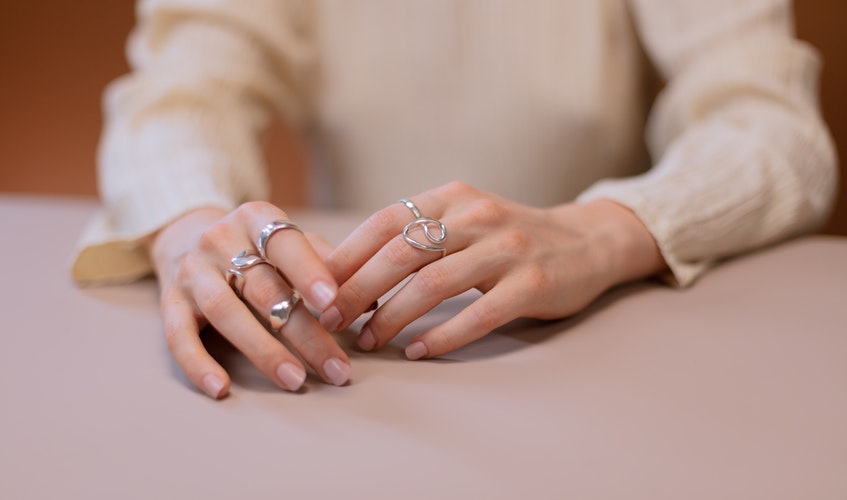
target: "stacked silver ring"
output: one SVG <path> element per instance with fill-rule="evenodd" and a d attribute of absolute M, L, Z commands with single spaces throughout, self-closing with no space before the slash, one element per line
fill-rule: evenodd
<path fill-rule="evenodd" d="M 275 331 L 281 330 L 288 321 L 291 313 L 296 306 L 302 299 L 300 293 L 294 289 L 282 273 L 271 263 L 267 259 L 267 245 L 270 237 L 278 231 L 286 229 L 292 229 L 302 232 L 298 226 L 292 222 L 283 220 L 278 220 L 270 223 L 263 228 L 257 242 L 258 255 L 252 253 L 248 250 L 244 250 L 231 259 L 232 267 L 227 272 L 227 282 L 239 297 L 243 298 L 243 291 L 245 279 L 243 271 L 259 264 L 267 264 L 274 268 L 292 290 L 292 295 L 287 299 L 283 300 L 272 306 L 269 316 L 270 327 Z"/>
<path fill-rule="evenodd" d="M 262 264 L 273 265 L 265 259 L 258 255 L 249 253 L 249 250 L 245 249 L 230 260 L 234 268 L 230 268 L 227 272 L 227 281 L 240 298 L 243 294 L 243 290 L 245 279 L 243 271 L 257 265 Z"/>

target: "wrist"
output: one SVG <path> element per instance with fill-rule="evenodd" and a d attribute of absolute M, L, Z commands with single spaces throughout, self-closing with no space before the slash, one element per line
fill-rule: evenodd
<path fill-rule="evenodd" d="M 585 222 L 585 233 L 594 254 L 596 268 L 606 279 L 608 287 L 648 277 L 667 269 L 667 265 L 653 236 L 633 211 L 625 206 L 608 199 L 597 199 L 583 203 L 564 206 L 580 212 L 577 219 Z"/>

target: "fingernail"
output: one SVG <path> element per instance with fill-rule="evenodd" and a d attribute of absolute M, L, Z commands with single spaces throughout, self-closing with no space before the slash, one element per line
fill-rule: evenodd
<path fill-rule="evenodd" d="M 314 301 L 316 301 L 312 304 L 320 310 L 324 310 L 331 305 L 335 298 L 337 290 L 334 286 L 322 281 L 318 281 L 312 285 L 311 290 Z"/>
<path fill-rule="evenodd" d="M 342 317 L 340 313 L 336 307 L 330 307 L 321 315 L 319 320 L 321 324 L 327 331 L 332 332 L 336 331 L 340 325 L 342 321 Z"/>
<path fill-rule="evenodd" d="M 224 388 L 224 382 L 218 377 L 211 373 L 204 376 L 202 380 L 203 387 L 207 395 L 216 399 L 220 398 L 222 392 Z"/>
<path fill-rule="evenodd" d="M 422 342 L 418 341 L 408 345 L 405 349 L 405 354 L 408 360 L 415 360 L 419 359 L 423 357 L 427 354 L 427 346 Z"/>
<path fill-rule="evenodd" d="M 327 377 L 334 385 L 339 386 L 343 385 L 349 380 L 351 369 L 349 365 L 336 358 L 330 358 L 324 363 L 323 368 Z"/>
<path fill-rule="evenodd" d="M 365 326 L 362 330 L 358 338 L 357 344 L 362 350 L 369 351 L 373 349 L 376 343 L 374 335 L 369 327 Z"/>
<path fill-rule="evenodd" d="M 285 362 L 280 364 L 277 370 L 277 375 L 289 391 L 297 391 L 302 385 L 306 377 L 305 371 L 301 368 L 289 362 Z"/>

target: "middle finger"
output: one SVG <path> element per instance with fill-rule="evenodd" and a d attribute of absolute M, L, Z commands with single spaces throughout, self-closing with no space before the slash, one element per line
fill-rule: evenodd
<path fill-rule="evenodd" d="M 284 325 L 279 328 L 279 332 L 298 353 L 308 365 L 326 381 L 336 385 L 343 385 L 349 378 L 351 370 L 348 357 L 335 341 L 319 323 L 303 304 L 297 303 L 290 310 L 290 315 Z M 271 265 L 260 265 L 244 271 L 245 279 L 243 291 L 243 297 L 256 313 L 273 328 L 274 324 L 270 318 L 272 309 L 279 304 L 289 305 L 294 293 L 280 274 Z"/>
<path fill-rule="evenodd" d="M 403 228 L 414 218 L 408 209 L 399 204 L 395 207 L 401 209 L 401 214 L 405 211 L 405 218 L 398 223 L 396 214 L 384 215 L 393 226 L 388 229 L 395 233 L 386 243 L 373 249 L 371 255 L 341 286 L 335 302 L 321 317 L 321 323 L 328 330 L 333 331 L 345 328 L 350 324 L 372 304 L 411 274 L 449 253 L 461 250 L 468 243 L 460 238 L 449 238 L 437 243 L 426 239 L 422 224 L 412 227 L 407 236 L 414 241 L 410 242 L 404 238 Z M 372 244 L 374 240 L 361 233 L 348 245 L 342 244 L 339 250 L 353 255 L 363 250 L 355 246 Z M 440 221 L 432 219 L 428 226 L 436 236 L 447 236 L 441 233 L 451 222 L 447 218 L 442 226 Z M 444 251 L 432 251 L 420 248 L 423 246 L 436 247 L 443 244 Z M 371 231 L 385 231 L 373 227 Z M 361 231 L 368 231 L 368 227 L 363 227 Z"/>

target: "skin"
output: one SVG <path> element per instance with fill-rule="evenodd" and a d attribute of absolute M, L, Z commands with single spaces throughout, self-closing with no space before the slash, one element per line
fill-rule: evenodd
<path fill-rule="evenodd" d="M 572 203 L 544 209 L 522 205 L 456 181 L 411 198 L 423 215 L 442 221 L 448 230 L 445 254 L 413 248 L 400 235 L 413 217 L 408 208 L 397 203 L 378 211 L 365 221 L 335 250 L 319 237 L 292 230 L 279 231 L 268 241 L 268 258 L 316 310 L 323 311 L 318 321 L 305 307 L 298 306 L 280 332 L 284 345 L 253 316 L 267 317 L 272 305 L 290 296 L 290 288 L 271 266 L 261 265 L 245 270 L 244 301 L 228 285 L 225 277 L 231 258 L 243 249 L 253 249 L 261 229 L 270 221 L 288 219 L 283 211 L 265 202 L 251 202 L 228 214 L 217 208 L 200 208 L 177 219 L 149 240 L 149 250 L 160 280 L 162 313 L 168 349 L 192 382 L 209 395 L 218 399 L 229 393 L 230 377 L 208 353 L 199 338 L 199 329 L 210 323 L 283 390 L 297 391 L 307 376 L 297 354 L 326 382 L 342 386 L 350 377 L 349 359 L 328 332 L 345 329 L 383 295 L 412 274 L 407 284 L 376 310 L 358 335 L 358 346 L 366 351 L 383 347 L 407 325 L 444 300 L 474 288 L 483 294 L 456 316 L 412 339 L 405 351 L 409 360 L 440 356 L 480 338 L 519 316 L 546 319 L 562 318 L 580 311 L 611 287 L 657 273 L 667 267 L 650 233 L 629 209 L 606 199 L 580 204 Z M 411 235 L 424 242 L 420 232 Z"/>
<path fill-rule="evenodd" d="M 201 208 L 180 217 L 153 237 L 148 247 L 159 279 L 161 294 L 161 310 L 168 350 L 191 381 L 211 397 L 220 398 L 229 393 L 230 381 L 228 374 L 208 353 L 200 340 L 199 331 L 209 323 L 243 353 L 267 376 L 284 390 L 298 391 L 307 376 L 305 367 L 295 354 L 299 354 L 312 370 L 327 382 L 340 386 L 347 382 L 350 372 L 349 358 L 309 311 L 302 304 L 295 308 L 280 333 L 288 347 L 274 337 L 254 315 L 251 308 L 261 317 L 267 318 L 273 305 L 291 296 L 291 290 L 283 279 L 270 265 L 259 265 L 245 270 L 244 301 L 229 287 L 225 277 L 231 258 L 244 249 L 253 249 L 263 227 L 270 221 L 287 219 L 286 214 L 271 204 L 251 201 L 229 214 L 217 208 Z M 289 229 L 275 233 L 267 243 L 268 260 L 281 271 L 310 304 L 322 310 L 334 300 L 338 287 L 318 250 L 326 251 L 326 244 L 315 238 L 310 239 L 298 231 Z"/>
<path fill-rule="evenodd" d="M 319 319 L 329 331 L 344 329 L 372 303 L 411 274 L 413 278 L 375 312 L 359 333 L 358 346 L 365 350 L 381 348 L 411 322 L 450 297 L 475 288 L 484 294 L 454 317 L 411 340 L 405 352 L 409 359 L 434 357 L 448 353 L 482 337 L 503 324 L 520 317 L 551 319 L 566 317 L 582 310 L 609 287 L 651 275 L 667 268 L 655 242 L 640 220 L 628 209 L 612 201 L 598 200 L 583 204 L 567 204 L 547 209 L 528 207 L 476 189 L 464 183 L 455 182 L 412 198 L 423 215 L 441 220 L 447 228 L 446 255 L 414 248 L 400 236 L 404 226 L 414 218 L 408 208 L 398 203 L 377 212 L 354 231 L 328 258 L 329 266 L 341 286 L 335 302 Z"/>

